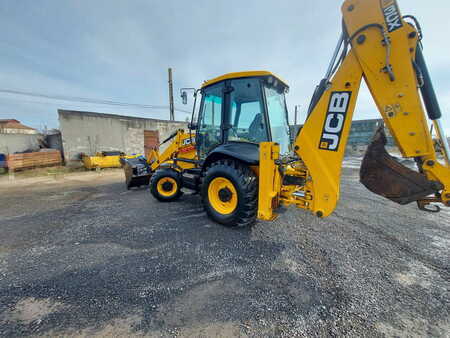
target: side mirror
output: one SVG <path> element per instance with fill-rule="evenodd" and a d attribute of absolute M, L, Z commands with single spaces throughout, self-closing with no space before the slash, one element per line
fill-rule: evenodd
<path fill-rule="evenodd" d="M 184 90 L 181 94 L 182 102 L 185 106 L 187 103 L 187 92 L 185 91 Z"/>
<path fill-rule="evenodd" d="M 190 123 L 188 124 L 188 128 L 191 130 L 197 130 L 197 123 L 193 122 L 194 123 Z"/>

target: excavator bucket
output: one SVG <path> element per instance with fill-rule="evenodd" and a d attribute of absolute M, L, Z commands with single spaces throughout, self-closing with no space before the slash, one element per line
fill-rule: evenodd
<path fill-rule="evenodd" d="M 425 199 L 429 195 L 437 193 L 443 189 L 443 185 L 438 182 L 428 180 L 426 176 L 420 173 L 406 167 L 400 163 L 386 151 L 385 146 L 387 141 L 383 125 L 376 132 L 371 143 L 368 148 L 362 163 L 360 171 L 360 182 L 369 190 L 375 193 L 402 205 Z"/>

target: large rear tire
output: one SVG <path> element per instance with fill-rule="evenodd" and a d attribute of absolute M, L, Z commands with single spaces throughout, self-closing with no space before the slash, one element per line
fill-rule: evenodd
<path fill-rule="evenodd" d="M 173 201 L 179 198 L 182 194 L 181 190 L 182 184 L 179 173 L 172 169 L 158 169 L 152 176 L 150 180 L 150 191 L 155 198 L 162 202 L 168 202 Z"/>
<path fill-rule="evenodd" d="M 241 227 L 250 226 L 255 223 L 257 214 L 258 182 L 257 178 L 253 171 L 247 166 L 239 162 L 231 160 L 221 160 L 214 163 L 207 169 L 202 182 L 202 200 L 205 210 L 210 218 L 216 222 L 231 227 Z"/>

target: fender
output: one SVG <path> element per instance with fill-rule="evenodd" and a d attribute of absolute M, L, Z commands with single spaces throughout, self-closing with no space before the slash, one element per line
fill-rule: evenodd
<path fill-rule="evenodd" d="M 222 158 L 231 158 L 236 159 L 250 166 L 259 165 L 259 145 L 254 143 L 240 142 L 230 142 L 225 144 L 220 145 L 213 149 L 207 156 L 203 164 L 203 168 L 206 168 L 209 164 L 218 160 Z"/>

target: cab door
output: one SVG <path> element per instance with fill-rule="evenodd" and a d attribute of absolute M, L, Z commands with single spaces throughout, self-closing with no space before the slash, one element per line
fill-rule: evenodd
<path fill-rule="evenodd" d="M 203 160 L 211 150 L 217 146 L 223 143 L 223 134 L 221 126 L 222 124 L 224 112 L 224 83 L 219 83 L 205 88 L 202 91 L 202 98 L 199 116 L 198 128 L 196 136 L 196 142 L 199 158 Z"/>

